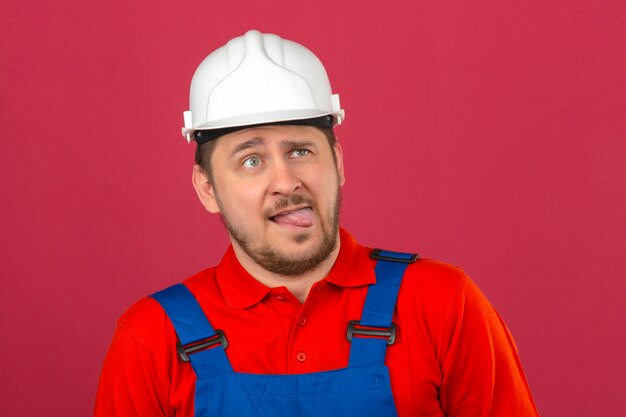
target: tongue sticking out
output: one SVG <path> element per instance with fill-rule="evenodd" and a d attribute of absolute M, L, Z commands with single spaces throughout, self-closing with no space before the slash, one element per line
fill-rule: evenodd
<path fill-rule="evenodd" d="M 273 221 L 279 224 L 288 225 L 303 227 L 307 227 L 312 226 L 314 222 L 314 218 L 313 211 L 309 208 L 304 208 L 289 212 L 272 217 Z"/>

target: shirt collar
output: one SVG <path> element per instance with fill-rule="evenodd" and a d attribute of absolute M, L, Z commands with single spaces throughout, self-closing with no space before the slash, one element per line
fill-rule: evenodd
<path fill-rule="evenodd" d="M 352 235 L 343 229 L 340 229 L 340 250 L 336 261 L 325 280 L 335 285 L 343 287 L 353 287 L 372 284 L 376 281 L 374 270 L 375 262 L 369 257 L 371 249 L 364 247 L 357 242 Z"/>
<path fill-rule="evenodd" d="M 216 268 L 216 279 L 229 308 L 247 308 L 259 302 L 272 290 L 259 282 L 244 269 L 239 262 L 231 245 Z M 370 249 L 358 244 L 351 234 L 340 228 L 340 250 L 336 260 L 325 280 L 334 285 L 342 287 L 352 287 L 371 284 L 376 281 L 374 271 L 374 261 L 369 257 Z"/>

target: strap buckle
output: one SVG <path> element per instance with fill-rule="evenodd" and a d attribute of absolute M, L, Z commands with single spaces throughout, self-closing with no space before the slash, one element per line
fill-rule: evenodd
<path fill-rule="evenodd" d="M 373 259 L 395 262 L 405 263 L 410 264 L 415 262 L 419 258 L 419 254 L 413 254 L 398 252 L 384 250 L 378 249 L 373 249 L 369 256 Z"/>
<path fill-rule="evenodd" d="M 393 322 L 390 327 L 382 327 L 362 325 L 358 320 L 352 320 L 348 322 L 347 335 L 346 335 L 348 342 L 351 342 L 353 337 L 358 336 L 368 336 L 374 338 L 386 338 L 388 346 L 395 344 L 396 334 L 396 326 Z"/>
<path fill-rule="evenodd" d="M 206 350 L 213 347 L 218 344 L 222 345 L 225 350 L 229 346 L 226 338 L 224 332 L 220 330 L 215 330 L 215 335 L 208 338 L 193 342 L 183 345 L 179 340 L 176 345 L 179 356 L 185 363 L 190 361 L 189 355 L 197 352 Z"/>

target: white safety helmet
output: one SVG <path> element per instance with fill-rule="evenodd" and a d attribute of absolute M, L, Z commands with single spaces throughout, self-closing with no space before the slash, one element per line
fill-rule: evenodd
<path fill-rule="evenodd" d="M 203 142 L 224 132 L 233 131 L 245 126 L 286 122 L 293 125 L 296 120 L 311 121 L 327 116 L 331 126 L 341 123 L 344 118 L 344 110 L 340 109 L 339 96 L 332 93 L 328 77 L 322 63 L 310 50 L 299 44 L 271 34 L 264 34 L 252 29 L 244 35 L 231 40 L 204 59 L 197 69 L 192 79 L 190 91 L 190 110 L 184 113 L 183 135 L 189 142 L 194 139 Z"/>

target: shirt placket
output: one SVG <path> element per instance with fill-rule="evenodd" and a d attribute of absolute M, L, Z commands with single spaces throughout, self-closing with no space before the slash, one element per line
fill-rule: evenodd
<path fill-rule="evenodd" d="M 287 353 L 287 370 L 289 374 L 295 374 L 313 372 L 319 367 L 319 341 L 320 340 L 319 329 L 313 317 L 316 306 L 319 304 L 319 299 L 322 295 L 326 286 L 326 282 L 318 282 L 312 287 L 308 296 L 304 304 L 302 304 L 292 326 Z"/>

